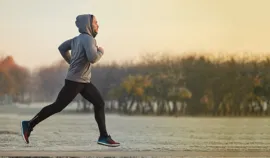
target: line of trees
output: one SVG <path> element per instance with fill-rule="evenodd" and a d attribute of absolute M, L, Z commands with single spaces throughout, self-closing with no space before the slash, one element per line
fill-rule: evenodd
<path fill-rule="evenodd" d="M 8 57 L 4 57 L 0 58 L 0 104 L 5 104 L 4 100 L 5 101 L 11 101 L 11 99 L 16 102 L 23 102 L 25 97 L 25 95 L 29 90 L 27 85 L 29 85 L 30 79 L 30 73 L 27 69 L 16 64 L 11 56 L 6 56 Z"/>
<path fill-rule="evenodd" d="M 270 109 L 269 105 L 270 95 L 270 59 L 267 55 L 257 58 L 247 55 L 244 57 L 233 57 L 229 56 L 217 57 L 202 55 L 170 56 L 149 54 L 142 57 L 140 62 L 129 62 L 118 64 L 115 62 L 108 64 L 95 64 L 92 73 L 92 81 L 98 88 L 106 101 L 106 110 L 108 111 L 131 115 L 135 114 L 146 115 L 172 115 L 176 116 L 187 115 L 226 116 L 248 116 L 252 115 L 261 116 L 270 115 Z M 31 73 L 26 69 L 17 65 L 11 57 L 6 57 L 0 61 L 0 86 L 1 84 L 0 96 L 7 95 L 12 96 L 13 100 L 17 102 L 21 102 L 54 101 L 59 91 L 63 85 L 68 66 L 63 60 L 58 63 L 50 66 L 37 69 L 36 72 Z M 83 111 L 92 111 L 92 105 L 87 103 L 80 95 L 73 102 L 83 103 Z"/>

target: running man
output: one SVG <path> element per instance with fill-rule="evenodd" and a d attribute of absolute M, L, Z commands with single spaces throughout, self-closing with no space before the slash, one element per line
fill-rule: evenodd
<path fill-rule="evenodd" d="M 97 20 L 95 16 L 91 14 L 85 14 L 76 16 L 76 25 L 80 34 L 74 38 L 64 41 L 58 48 L 60 53 L 67 63 L 70 65 L 68 71 L 65 81 L 65 83 L 58 95 L 56 100 L 52 104 L 48 105 L 41 109 L 41 111 L 29 121 L 27 120 L 21 121 L 21 130 L 22 136 L 26 144 L 29 144 L 29 139 L 31 132 L 35 126 L 41 122 L 54 114 L 61 112 L 68 104 L 72 102 L 75 97 L 80 93 L 83 97 L 94 105 L 94 109 L 95 119 L 97 123 L 99 129 L 100 135 L 97 141 L 98 144 L 107 146 L 111 147 L 115 147 L 120 146 L 120 143 L 114 141 L 108 133 L 107 133 L 105 121 L 105 104 L 103 99 L 100 93 L 96 87 L 91 83 L 91 68 L 92 64 L 96 63 L 103 56 L 104 52 L 103 48 L 97 46 L 95 38 L 98 33 L 98 28 L 99 28 Z M 71 53 L 69 52 L 71 49 Z"/>

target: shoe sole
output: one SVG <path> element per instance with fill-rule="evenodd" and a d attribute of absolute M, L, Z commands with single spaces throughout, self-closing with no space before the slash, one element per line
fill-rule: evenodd
<path fill-rule="evenodd" d="M 117 147 L 121 145 L 119 144 L 108 144 L 100 142 L 97 143 L 97 144 L 110 147 Z"/>
<path fill-rule="evenodd" d="M 20 124 L 21 128 L 21 133 L 22 137 L 26 144 L 29 144 L 26 140 L 24 136 L 23 129 L 23 122 L 22 120 Z"/>

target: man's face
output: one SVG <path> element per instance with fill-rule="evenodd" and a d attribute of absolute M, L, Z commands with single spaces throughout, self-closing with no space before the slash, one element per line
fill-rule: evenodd
<path fill-rule="evenodd" d="M 96 35 L 98 32 L 98 30 L 99 26 L 97 20 L 95 16 L 93 16 L 93 20 L 92 25 L 93 31 Z"/>

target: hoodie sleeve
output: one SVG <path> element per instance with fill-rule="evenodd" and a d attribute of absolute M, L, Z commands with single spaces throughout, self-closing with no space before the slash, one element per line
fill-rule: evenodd
<path fill-rule="evenodd" d="M 96 47 L 96 42 L 94 38 L 92 36 L 88 36 L 87 34 L 82 42 L 83 46 L 85 50 L 88 61 L 92 63 L 96 63 L 103 55 L 104 52 L 99 51 L 97 45 Z"/>
<path fill-rule="evenodd" d="M 71 50 L 71 45 L 72 39 L 70 39 L 65 41 L 58 47 L 58 49 L 59 51 L 62 56 L 66 61 L 69 65 L 70 64 L 71 56 L 69 50 Z"/>

